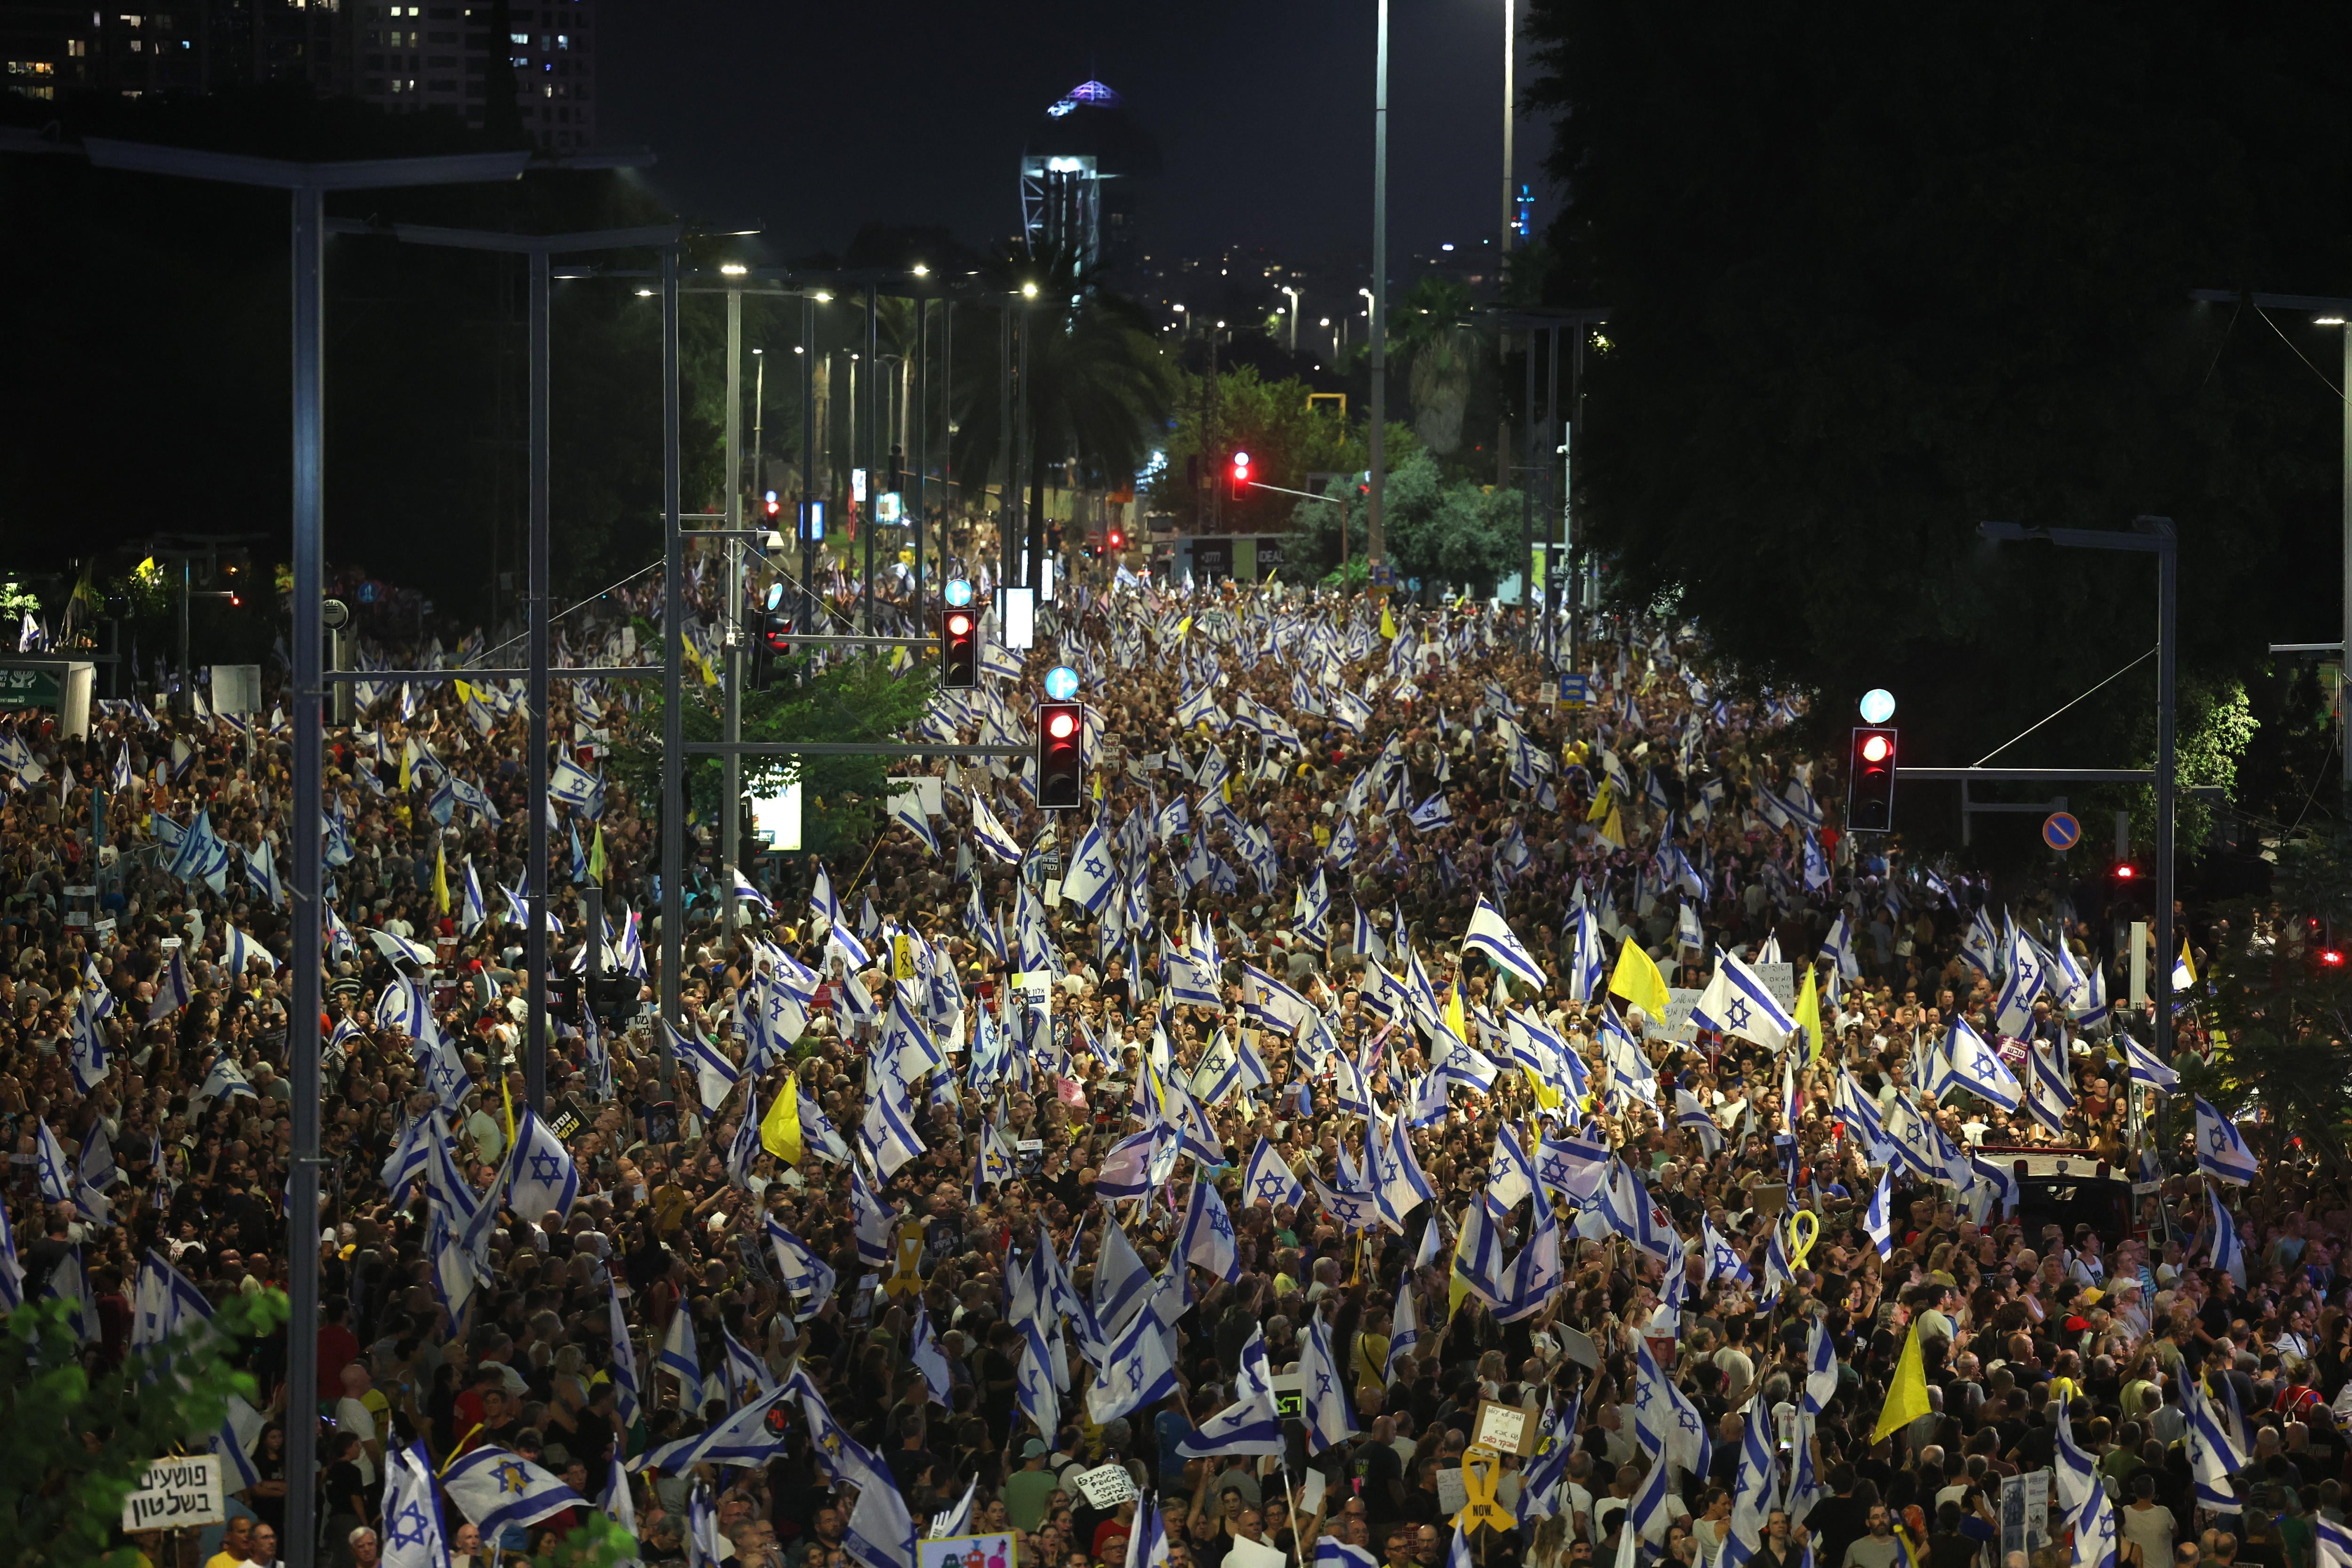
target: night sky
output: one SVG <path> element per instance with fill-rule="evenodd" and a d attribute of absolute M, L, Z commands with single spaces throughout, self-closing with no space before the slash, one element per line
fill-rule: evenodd
<path fill-rule="evenodd" d="M 643 177 L 690 223 L 763 225 L 782 256 L 841 247 L 863 221 L 947 225 L 965 242 L 986 247 L 1017 227 L 1015 159 L 1047 105 L 1091 76 L 1116 89 L 1160 143 L 1166 172 L 1134 195 L 1145 250 L 1205 256 L 1226 247 L 1263 247 L 1286 262 L 1369 267 L 1374 10 L 1369 0 L 1205 0 L 1156 6 L 1068 0 L 953 5 L 943 1 L 604 0 L 600 20 L 601 142 L 649 145 L 661 161 Z M 1399 0 L 1391 6 L 1390 241 L 1392 265 L 1449 239 L 1466 246 L 1494 236 L 1499 220 L 1502 0 Z M 1521 116 L 1517 168 L 1530 178 L 1549 140 L 1547 123 Z M 1538 225 L 1551 209 L 1538 181 Z"/>

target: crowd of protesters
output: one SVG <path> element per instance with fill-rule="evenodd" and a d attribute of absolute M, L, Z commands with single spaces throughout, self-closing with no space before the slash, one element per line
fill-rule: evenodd
<path fill-rule="evenodd" d="M 1090 702 L 1086 809 L 1048 820 L 1033 771 L 1002 759 L 936 763 L 938 814 L 918 794 L 854 865 L 748 858 L 735 930 L 709 824 L 693 825 L 677 1017 L 661 1019 L 658 806 L 600 778 L 613 753 L 650 743 L 649 684 L 562 681 L 543 731 L 512 692 L 453 681 L 361 688 L 355 720 L 329 731 L 321 1321 L 240 1349 L 257 1397 L 231 1421 L 230 1517 L 189 1549 L 215 1568 L 286 1558 L 286 1424 L 321 1419 L 318 1562 L 410 1562 L 383 1538 L 387 1477 L 413 1452 L 435 1469 L 495 1447 L 566 1486 L 578 1503 L 487 1539 L 454 1510 L 442 1542 L 454 1561 L 536 1560 L 592 1506 L 631 1523 L 646 1561 L 909 1568 L 869 1493 L 888 1489 L 918 1532 L 1013 1533 L 1023 1564 L 1250 1568 L 1353 1548 L 1391 1566 L 1626 1562 L 1850 1568 L 2084 1560 L 2081 1460 L 2113 1509 L 2118 1561 L 2313 1568 L 2348 1460 L 2332 1406 L 2352 1373 L 2340 1249 L 2352 1235 L 2352 1188 L 2283 1147 L 2246 1180 L 2208 1180 L 2189 1103 L 2133 1061 L 2102 942 L 2053 889 L 2011 898 L 1839 829 L 1840 762 L 1807 753 L 1791 703 L 1717 689 L 1688 627 L 1583 628 L 1587 701 L 1566 705 L 1512 609 L 1129 582 L 1066 588 L 1027 654 L 992 653 L 978 692 L 943 694 L 919 732 L 943 742 L 1021 741 L 1045 668 L 1076 668 Z M 5 1197 L 24 1298 L 79 1295 L 94 1373 L 131 1354 L 143 1276 L 165 1265 L 212 1301 L 286 1283 L 289 733 L 280 712 L 220 716 L 150 689 L 67 736 L 37 711 L 1 722 L 0 1102 L 18 1158 Z M 548 1103 L 525 1105 L 521 892 L 532 876 L 554 890 L 553 984 L 582 972 L 583 890 L 598 887 L 629 998 L 600 1021 L 562 992 L 546 1052 Z M 2101 1222 L 2028 1224 L 2003 1152 L 2048 1149 L 2137 1183 Z M 1458 1532 L 1465 1452 L 1496 1405 L 1529 1411 L 1538 1443 L 1498 1458 L 1501 1521 Z M 511 1206 L 520 1112 L 562 1145 L 578 1177 L 553 1211 Z M 1744 1028 L 1704 1001 L 1723 958 L 1773 987 L 1794 1028 Z M 1160 1317 L 1168 1367 L 1130 1404 L 1108 1374 L 1138 1310 Z M 1960 1037 L 1988 1044 L 2022 1090 L 2007 1107 L 1949 1072 Z M 691 1441 L 764 1400 L 766 1452 L 697 1459 Z M 1213 1452 L 1265 1387 L 1282 1409 L 1272 1452 Z M 425 1145 L 490 1213 L 467 1237 L 443 1183 L 404 1157 Z M 620 620 L 566 626 L 565 659 L 613 662 Z M 597 784 L 529 801 L 531 744 Z M 1539 984 L 1467 940 L 1482 910 L 1499 916 Z M 1904 1117 L 1961 1158 L 1929 1172 L 1885 1130 Z M 318 1357 L 320 1410 L 284 1407 L 289 1357 Z M 2227 1506 L 2189 1422 L 2222 1412 Z M 1882 1431 L 1908 1352 L 1927 1405 Z M 553 813 L 551 865 L 525 865 L 531 812 Z M 1655 1397 L 1704 1425 L 1702 1441 L 1658 1429 Z M 2001 1515 L 2027 1476 L 2036 1531 Z"/>

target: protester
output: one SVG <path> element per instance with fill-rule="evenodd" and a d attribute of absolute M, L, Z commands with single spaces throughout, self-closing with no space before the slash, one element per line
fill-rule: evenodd
<path fill-rule="evenodd" d="M 281 1531 L 287 1347 L 319 1357 L 321 1554 L 407 1563 L 409 1506 L 441 1488 L 475 1561 L 602 1510 L 665 1557 L 909 1568 L 913 1531 L 1013 1532 L 1023 1563 L 1304 1563 L 1321 1539 L 1434 1568 L 1495 1405 L 1535 1423 L 1533 1451 L 1494 1460 L 1492 1515 L 1463 1514 L 1486 1565 L 1622 1561 L 1878 1568 L 2044 1548 L 1996 1531 L 2005 1486 L 2051 1487 L 2051 1539 L 2116 1537 L 2144 1568 L 2216 1527 L 2306 1553 L 2345 1454 L 2330 1409 L 2347 1380 L 2344 1190 L 2304 1155 L 2254 1156 L 2109 1009 L 2107 959 L 2057 889 L 2012 900 L 1839 826 L 1840 785 L 1789 700 L 1734 694 L 1687 631 L 1642 626 L 1578 649 L 1591 706 L 1562 706 L 1510 608 L 1146 585 L 1068 584 L 1027 658 L 992 649 L 979 690 L 939 694 L 917 734 L 948 746 L 1024 741 L 1044 669 L 1068 665 L 1090 697 L 1083 809 L 1039 813 L 1034 765 L 940 761 L 940 815 L 910 792 L 855 865 L 747 855 L 730 935 L 710 825 L 693 826 L 678 1016 L 661 1019 L 657 807 L 605 773 L 611 757 L 659 741 L 647 682 L 558 681 L 551 803 L 529 801 L 529 709 L 499 683 L 364 682 L 328 742 L 320 1319 L 246 1353 L 262 1393 L 214 1442 L 251 1508 Z M 172 713 L 151 689 L 67 739 L 37 716 L 0 723 L 9 899 L 0 926 L 0 1102 L 21 1155 L 7 1202 L 22 1295 L 79 1300 L 94 1373 L 287 1273 L 289 729 L 282 716 Z M 2009 1151 L 2063 1148 L 2151 1184 L 2126 1228 L 2027 1226 Z M 543 877 L 554 974 L 544 1105 L 528 1104 L 521 922 Z M 627 658 L 638 587 L 558 627 L 560 662 Z M 623 1000 L 579 1005 L 591 888 Z M 361 644 L 375 668 L 439 664 L 442 647 Z M 531 811 L 551 812 L 552 865 L 526 865 Z M 256 1550 L 240 1517 L 214 1568 Z"/>

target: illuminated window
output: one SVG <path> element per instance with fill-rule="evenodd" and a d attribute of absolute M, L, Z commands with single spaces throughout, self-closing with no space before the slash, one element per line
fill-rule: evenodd
<path fill-rule="evenodd" d="M 68 56 L 74 58 L 87 58 L 88 40 L 77 38 L 68 41 Z"/>

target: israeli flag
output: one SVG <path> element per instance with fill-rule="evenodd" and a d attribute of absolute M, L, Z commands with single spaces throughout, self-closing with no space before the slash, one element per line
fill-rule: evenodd
<path fill-rule="evenodd" d="M 189 1005 L 194 995 L 184 962 L 185 947 L 175 949 L 158 983 L 148 1016 L 148 1022 L 155 1022 Z"/>
<path fill-rule="evenodd" d="M 627 1463 L 633 1473 L 654 1468 L 665 1475 L 679 1474 L 696 1464 L 762 1466 L 782 1445 L 782 1440 L 769 1428 L 770 1418 L 788 1398 L 798 1397 L 804 1374 L 795 1372 L 781 1387 L 702 1431 L 647 1450 Z"/>
<path fill-rule="evenodd" d="M 233 925 L 227 925 L 224 936 L 224 963 L 234 976 L 247 975 L 251 963 L 260 962 L 273 973 L 278 968 L 277 960 L 262 944 Z"/>
<path fill-rule="evenodd" d="M 985 799 L 976 792 L 968 795 L 972 836 L 982 848 L 1000 862 L 1010 865 L 1018 865 L 1024 858 L 1018 843 L 989 807 Z"/>
<path fill-rule="evenodd" d="M 618 1275 L 608 1272 L 608 1331 L 611 1378 L 615 1389 L 615 1410 L 625 1426 L 635 1424 L 640 1408 L 642 1390 L 635 1352 L 618 1290 Z"/>
<path fill-rule="evenodd" d="M 702 1375 L 689 1302 L 680 1301 L 674 1310 L 663 1346 L 655 1358 L 654 1371 L 672 1374 L 680 1384 L 680 1408 L 690 1413 L 699 1413 L 702 1402 Z"/>
<path fill-rule="evenodd" d="M 2079 1446 L 2072 1431 L 2066 1401 L 2056 1401 L 2058 1407 L 2053 1471 L 2062 1506 L 2068 1514 L 2074 1513 L 2101 1484 L 2095 1458 Z M 2189 1392 L 2184 1385 L 2184 1396 Z"/>
<path fill-rule="evenodd" d="M 1299 1363 L 1308 1454 L 1317 1455 L 1356 1435 L 1358 1430 L 1340 1379 L 1341 1367 L 1334 1355 L 1329 1329 L 1318 1313 L 1311 1314 Z"/>
<path fill-rule="evenodd" d="M 929 1401 L 944 1407 L 950 1407 L 953 1384 L 947 1359 L 935 1335 L 925 1304 L 919 1296 L 917 1316 L 909 1340 L 908 1359 L 922 1376 Z"/>
<path fill-rule="evenodd" d="M 2095 1487 L 2074 1518 L 2072 1568 L 2116 1568 L 2118 1562 L 2118 1522 L 2115 1510 L 2103 1487 Z"/>
<path fill-rule="evenodd" d="M 35 1159 L 39 1190 L 44 1199 L 53 1202 L 70 1202 L 76 1194 L 71 1166 L 59 1140 L 45 1121 L 37 1121 Z"/>
<path fill-rule="evenodd" d="M 211 1304 L 199 1289 L 160 1254 L 150 1248 L 142 1260 L 134 1286 L 132 1300 L 133 1317 L 130 1342 L 133 1350 L 166 1343 L 194 1324 L 208 1323 L 214 1316 Z"/>
<path fill-rule="evenodd" d="M 70 1029 L 69 1066 L 77 1091 L 87 1096 L 103 1080 L 110 1069 L 104 1033 L 91 1006 L 90 993 L 84 993 L 82 1000 L 74 1007 Z"/>
<path fill-rule="evenodd" d="M 2211 1248 L 2210 1266 L 2228 1274 L 2238 1286 L 2243 1289 L 2247 1279 L 2245 1253 L 2227 1208 L 2221 1203 L 2218 1187 L 2209 1183 L 2209 1193 L 2214 1232 Z"/>
<path fill-rule="evenodd" d="M 1512 931 L 1505 919 L 1485 897 L 1481 896 L 1469 921 L 1462 945 L 1465 951 L 1475 949 L 1487 955 L 1499 969 L 1510 974 L 1515 981 L 1523 981 L 1532 991 L 1540 992 L 1549 983 L 1539 965 Z"/>
<path fill-rule="evenodd" d="M 567 1148 L 528 1103 L 517 1121 L 510 1163 L 513 1174 L 508 1192 L 508 1205 L 516 1214 L 536 1225 L 551 1211 L 567 1217 L 579 1192 L 580 1173 Z"/>
<path fill-rule="evenodd" d="M 2064 1135 L 2063 1115 L 2077 1103 L 2066 1073 L 2053 1055 L 2063 1047 L 2047 1049 L 2039 1042 L 2029 1042 L 2027 1048 L 2031 1079 L 2024 1105 L 2033 1121 L 2054 1135 Z"/>
<path fill-rule="evenodd" d="M 2014 1113 L 2021 1100 L 2022 1089 L 2013 1074 L 1966 1020 L 1956 1014 L 1944 1046 L 1951 1080 L 2007 1113 Z"/>
<path fill-rule="evenodd" d="M 1511 1125 L 1506 1121 L 1498 1124 L 1488 1165 L 1486 1203 L 1497 1219 L 1504 1217 L 1520 1201 L 1537 1189 L 1536 1173 Z"/>
<path fill-rule="evenodd" d="M 1864 1215 L 1864 1227 L 1883 1258 L 1890 1257 L 1893 1249 L 1891 1225 L 1891 1169 L 1882 1165 Z"/>
<path fill-rule="evenodd" d="M 2198 1377 L 2183 1377 L 2179 1385 L 2186 1428 L 2184 1435 L 2191 1468 L 2196 1503 L 2219 1514 L 2239 1514 L 2245 1506 L 2236 1494 L 2232 1478 L 2249 1464 L 2249 1456 L 2240 1447 Z"/>
<path fill-rule="evenodd" d="M 777 1263 L 779 1275 L 788 1293 L 800 1300 L 793 1311 L 796 1319 L 804 1320 L 819 1312 L 833 1295 L 838 1276 L 809 1246 L 770 1216 L 764 1223 L 763 1231 Z"/>
<path fill-rule="evenodd" d="M 2167 1095 L 2177 1093 L 2179 1088 L 2179 1074 L 2126 1032 L 2119 1029 L 2116 1031 L 2123 1049 L 2131 1082 L 2148 1086 Z"/>
<path fill-rule="evenodd" d="M 568 1508 L 587 1509 L 587 1501 L 548 1471 L 501 1447 L 488 1445 L 466 1454 L 441 1474 L 441 1485 L 450 1499 L 486 1538 L 493 1539 L 509 1528 L 525 1528 Z"/>
<path fill-rule="evenodd" d="M 1176 1376 L 1164 1329 L 1152 1312 L 1139 1310 L 1106 1348 L 1099 1373 L 1086 1395 L 1089 1415 L 1097 1426 L 1165 1396 L 1176 1388 Z"/>
<path fill-rule="evenodd" d="M 674 1058 L 693 1068 L 698 1077 L 699 1103 L 706 1113 L 718 1110 L 740 1076 L 740 1069 L 715 1044 L 703 1038 L 698 1032 L 682 1033 L 665 1019 L 660 1024 L 667 1037 Z"/>
<path fill-rule="evenodd" d="M 1117 885 L 1116 861 L 1098 823 L 1090 824 L 1070 853 L 1060 887 L 1061 900 L 1075 903 L 1091 914 L 1100 915 Z"/>
<path fill-rule="evenodd" d="M 1369 1124 L 1366 1162 L 1372 1167 L 1372 1184 L 1377 1209 L 1383 1224 L 1402 1236 L 1405 1231 L 1410 1215 L 1422 1204 L 1434 1202 L 1434 1192 L 1413 1154 L 1405 1117 L 1401 1114 L 1385 1121 L 1376 1115 Z"/>
<path fill-rule="evenodd" d="M 2255 1177 L 2258 1163 L 2233 1123 L 2200 1096 L 2194 1099 L 2199 1168 L 2220 1181 L 2244 1185 Z"/>
<path fill-rule="evenodd" d="M 387 1453 L 381 1510 L 383 1544 L 380 1561 L 383 1568 L 448 1568 L 447 1534 L 429 1457 L 421 1442 Z"/>
<path fill-rule="evenodd" d="M 1254 1325 L 1241 1352 L 1240 1367 L 1234 1386 L 1234 1403 L 1211 1416 L 1199 1429 L 1177 1443 L 1177 1453 L 1189 1459 L 1226 1454 L 1276 1455 L 1284 1450 L 1280 1419 L 1275 1409 L 1270 1371 L 1262 1328 Z"/>
<path fill-rule="evenodd" d="M 1690 1017 L 1695 1026 L 1747 1039 L 1775 1051 L 1782 1049 L 1796 1028 L 1794 1018 L 1772 995 L 1757 972 L 1734 955 L 1718 950 L 1715 974 L 1693 1007 Z"/>
<path fill-rule="evenodd" d="M 1261 1135 L 1247 1164 L 1244 1180 L 1247 1204 L 1265 1203 L 1270 1207 L 1287 1205 L 1296 1209 L 1304 1205 L 1307 1194 L 1289 1166 L 1274 1146 Z"/>
<path fill-rule="evenodd" d="M 1426 834 L 1454 820 L 1450 806 L 1441 791 L 1433 794 L 1420 805 L 1408 814 L 1408 819 L 1416 831 Z"/>

